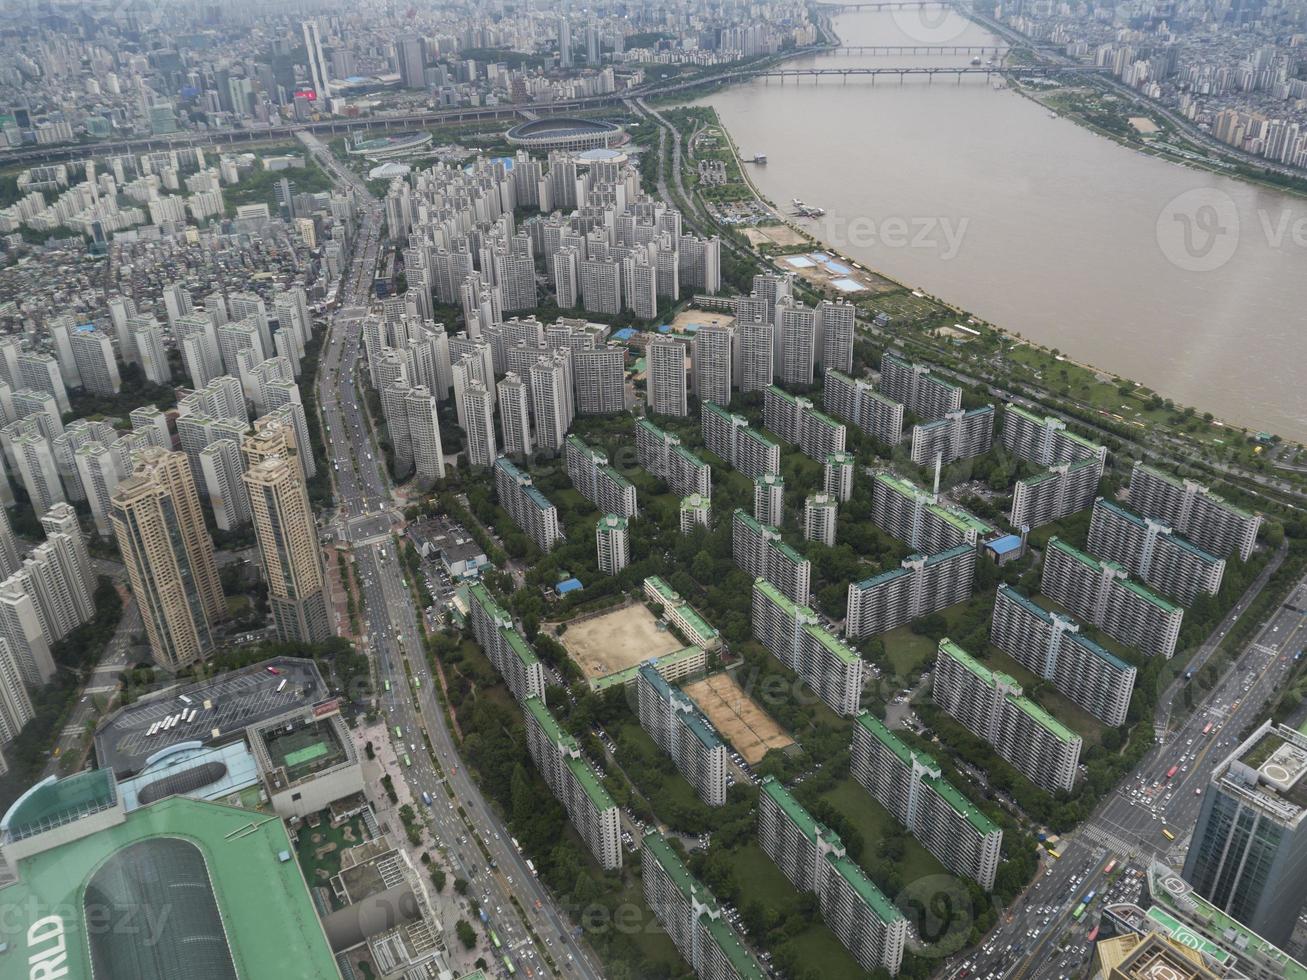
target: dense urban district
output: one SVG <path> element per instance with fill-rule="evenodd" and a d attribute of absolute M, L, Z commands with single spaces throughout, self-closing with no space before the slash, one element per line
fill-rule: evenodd
<path fill-rule="evenodd" d="M 1033 344 L 828 249 L 753 188 L 752 170 L 713 111 L 685 99 L 837 43 L 827 9 L 782 3 L 603 6 L 585 12 L 518 7 L 40 5 L 2 14 L 0 237 L 0 977 L 265 978 L 820 980 L 874 978 L 1307 978 L 1307 638 L 1307 453 L 1271 433 L 1251 432 Z M 1236 59 L 1213 69 L 1208 3 L 1140 14 L 1127 29 L 1096 8 L 1017 7 L 974 17 L 1025 39 L 1024 55 L 976 69 L 1054 87 L 1128 84 L 1253 158 L 1259 179 L 1293 181 L 1305 158 L 1296 115 L 1303 99 L 1302 11 L 1242 3 L 1223 14 Z"/>

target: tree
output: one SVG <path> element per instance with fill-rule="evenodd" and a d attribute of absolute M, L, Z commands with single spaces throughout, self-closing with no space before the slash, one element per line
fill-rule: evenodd
<path fill-rule="evenodd" d="M 468 888 L 468 882 L 461 878 L 456 878 L 454 882 L 454 890 L 461 896 L 466 895 Z"/>
<path fill-rule="evenodd" d="M 463 945 L 465 949 L 472 950 L 477 944 L 477 937 L 475 932 L 471 925 L 464 919 L 459 919 L 456 924 L 455 928 L 458 938 Z"/>
<path fill-rule="evenodd" d="M 447 874 L 442 868 L 436 867 L 432 867 L 430 874 L 433 885 L 437 893 L 442 892 L 447 880 Z"/>

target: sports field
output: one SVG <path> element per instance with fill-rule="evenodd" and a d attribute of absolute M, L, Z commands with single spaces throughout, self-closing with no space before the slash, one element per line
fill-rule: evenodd
<path fill-rule="evenodd" d="M 683 689 L 696 703 L 714 725 L 750 765 L 757 764 L 769 750 L 790 746 L 794 742 L 783 729 L 752 700 L 728 673 L 719 673 L 686 685 Z"/>
<path fill-rule="evenodd" d="M 673 652 L 683 646 L 671 631 L 659 628 L 657 620 L 642 603 L 634 603 L 623 608 L 580 622 L 570 624 L 560 639 L 570 656 L 582 669 L 587 678 L 599 678 L 629 668 L 650 658 Z"/>

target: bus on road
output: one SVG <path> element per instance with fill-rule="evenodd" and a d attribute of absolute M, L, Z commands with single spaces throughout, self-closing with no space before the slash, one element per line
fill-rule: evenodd
<path fill-rule="evenodd" d="M 1172 765 L 1168 770 L 1165 777 L 1169 780 L 1175 776 L 1179 770 L 1178 765 Z"/>
<path fill-rule="evenodd" d="M 389 693 L 391 689 L 391 683 L 388 678 L 384 683 L 384 690 Z"/>
<path fill-rule="evenodd" d="M 502 944 L 497 934 L 494 930 L 490 930 L 490 936 L 493 946 L 497 949 L 502 949 Z"/>
<path fill-rule="evenodd" d="M 503 956 L 503 961 L 506 969 L 510 976 L 515 974 L 516 970 L 514 964 L 508 955 Z"/>
<path fill-rule="evenodd" d="M 1176 839 L 1176 835 L 1167 827 L 1162 827 L 1162 833 L 1168 840 L 1173 841 Z"/>
<path fill-rule="evenodd" d="M 402 739 L 403 735 L 402 734 L 402 730 L 400 726 L 396 726 L 394 730 L 396 739 Z"/>
<path fill-rule="evenodd" d="M 1104 868 L 1102 873 L 1106 876 L 1111 874 L 1115 868 L 1117 863 L 1116 859 L 1112 859 Z"/>
<path fill-rule="evenodd" d="M 402 757 L 405 767 L 411 767 L 412 765 L 411 758 L 406 752 Z"/>
<path fill-rule="evenodd" d="M 1077 921 L 1081 919 L 1086 909 L 1086 905 L 1082 903 L 1083 904 L 1078 905 L 1072 914 L 1072 918 Z"/>
<path fill-rule="evenodd" d="M 1087 943 L 1094 943 L 1098 937 L 1100 929 L 1099 925 L 1095 925 L 1086 938 Z"/>
<path fill-rule="evenodd" d="M 1209 721 L 1205 726 L 1202 731 L 1202 735 L 1206 736 L 1211 734 L 1214 724 L 1214 723 Z"/>

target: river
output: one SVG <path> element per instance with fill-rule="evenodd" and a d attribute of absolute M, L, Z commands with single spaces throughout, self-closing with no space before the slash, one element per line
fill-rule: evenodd
<path fill-rule="evenodd" d="M 1074 359 L 1143 383 L 1177 402 L 1245 426 L 1307 442 L 1307 201 L 1142 154 L 1099 136 L 1011 91 L 997 90 L 981 78 L 898 81 L 881 75 L 874 84 L 867 79 L 750 82 L 708 97 L 743 153 L 766 152 L 768 166 L 747 165 L 760 190 L 785 211 L 794 197 L 828 210 L 825 219 L 803 222 L 807 229 L 854 259 Z M 844 44 L 994 44 L 994 36 L 954 13 L 900 11 L 843 14 L 835 25 Z M 971 54 L 866 56 L 830 53 L 787 62 L 787 67 L 969 64 Z"/>

